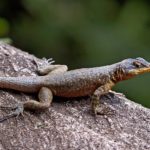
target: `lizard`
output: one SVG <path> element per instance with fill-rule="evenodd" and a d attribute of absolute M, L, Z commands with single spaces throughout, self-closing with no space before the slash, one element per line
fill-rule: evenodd
<path fill-rule="evenodd" d="M 0 122 L 12 117 L 23 113 L 23 111 L 27 109 L 34 110 L 45 110 L 49 108 L 53 100 L 53 96 L 68 97 L 72 97 L 91 96 L 91 107 L 94 114 L 99 114 L 100 102 L 101 96 L 107 94 L 118 82 L 132 78 L 138 75 L 143 73 L 150 72 L 150 63 L 143 58 L 137 57 L 139 58 L 131 58 L 125 59 L 120 62 L 110 65 L 98 67 L 77 69 L 68 71 L 68 67 L 65 65 L 56 65 L 49 62 L 49 64 L 45 66 L 45 65 L 38 68 L 38 73 L 39 71 L 40 76 L 22 77 L 0 77 L 0 89 L 11 89 L 27 93 L 38 93 L 39 101 L 31 100 L 22 103 L 18 103 L 16 107 L 13 107 L 15 111 L 1 119 L 0 118 Z"/>

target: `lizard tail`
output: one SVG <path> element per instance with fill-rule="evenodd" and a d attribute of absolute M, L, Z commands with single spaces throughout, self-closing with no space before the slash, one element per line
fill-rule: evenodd
<path fill-rule="evenodd" d="M 23 92 L 29 92 L 27 93 L 37 92 L 40 88 L 42 85 L 41 80 L 42 82 L 42 77 L 37 77 L 37 76 L 35 77 L 0 77 L 0 88 L 12 89 L 15 90 Z"/>

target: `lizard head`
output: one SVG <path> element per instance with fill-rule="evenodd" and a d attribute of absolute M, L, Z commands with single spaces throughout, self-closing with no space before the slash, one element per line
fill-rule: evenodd
<path fill-rule="evenodd" d="M 129 79 L 140 74 L 147 73 L 145 72 L 150 72 L 150 63 L 143 59 L 144 58 L 137 57 L 139 58 L 131 59 L 133 58 L 126 59 L 122 61 L 119 64 L 118 62 L 118 66 L 114 73 L 114 76 L 113 76 L 116 82 L 117 81 Z"/>
<path fill-rule="evenodd" d="M 133 76 L 141 74 L 148 72 L 150 72 L 150 63 L 145 60 L 144 59 L 139 57 L 140 58 L 133 59 L 129 59 L 125 60 L 125 64 L 124 62 L 125 66 L 126 73 L 130 76 Z"/>
<path fill-rule="evenodd" d="M 122 61 L 121 63 L 124 69 L 126 75 L 125 79 L 126 77 L 127 79 L 140 74 L 147 73 L 145 72 L 150 72 L 150 63 L 144 59 L 139 57 L 134 59 L 130 58 Z"/>

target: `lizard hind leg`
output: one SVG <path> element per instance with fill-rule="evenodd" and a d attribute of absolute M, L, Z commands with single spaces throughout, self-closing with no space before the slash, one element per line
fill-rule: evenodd
<path fill-rule="evenodd" d="M 0 123 L 1 123 L 6 120 L 13 117 L 18 117 L 19 115 L 23 115 L 24 108 L 22 103 L 18 103 L 17 105 L 13 107 L 9 106 L 0 106 L 1 110 L 2 109 L 14 110 L 15 111 L 1 118 L 0 119 Z"/>
<path fill-rule="evenodd" d="M 36 110 L 43 111 L 49 108 L 51 104 L 53 97 L 51 90 L 46 87 L 42 87 L 40 90 L 38 95 L 39 101 L 30 100 L 26 102 L 22 103 L 18 103 L 17 106 L 13 107 L 9 107 L 7 106 L 5 107 L 1 106 L 2 109 L 10 109 L 15 110 L 15 111 L 7 115 L 2 118 L 0 118 L 0 122 L 2 122 L 10 118 L 20 116 L 18 115 L 23 115 L 23 111 L 27 109 L 30 110 Z"/>
<path fill-rule="evenodd" d="M 40 75 L 49 75 L 53 74 L 66 72 L 68 69 L 69 68 L 65 65 L 56 65 L 48 64 L 50 65 L 45 65 L 37 68 L 39 69 L 37 70 Z"/>
<path fill-rule="evenodd" d="M 42 87 L 40 90 L 38 95 L 39 101 L 31 100 L 28 101 L 23 104 L 24 108 L 24 109 L 35 110 L 39 110 L 39 111 L 48 109 L 50 107 L 53 97 L 52 91 L 48 88 L 46 87 Z"/>

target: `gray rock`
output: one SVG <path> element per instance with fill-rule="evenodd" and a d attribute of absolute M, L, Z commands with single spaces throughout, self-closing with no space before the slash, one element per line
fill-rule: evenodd
<path fill-rule="evenodd" d="M 102 97 L 103 105 L 110 107 L 114 110 L 114 114 L 106 115 L 100 115 L 95 118 L 91 113 L 90 101 L 90 97 L 68 99 L 55 97 L 51 107 L 44 112 L 37 112 L 25 111 L 24 116 L 20 116 L 17 118 L 12 118 L 0 124 L 0 150 L 27 150 L 31 149 L 44 150 L 126 150 L 146 150 L 150 149 L 150 109 L 146 108 L 127 99 L 121 94 L 115 93 L 111 93 L 108 95 Z M 37 66 L 37 63 L 42 64 L 44 60 L 39 59 L 34 56 L 6 44 L 0 43 L 0 76 L 37 76 L 36 70 Z M 25 101 L 32 98 L 36 100 L 36 93 L 32 94 L 26 94 L 11 90 L 1 89 L 0 92 L 0 105 L 14 106 L 16 102 Z M 0 115 L 1 117 L 9 113 L 8 111 L 0 110 Z"/>

